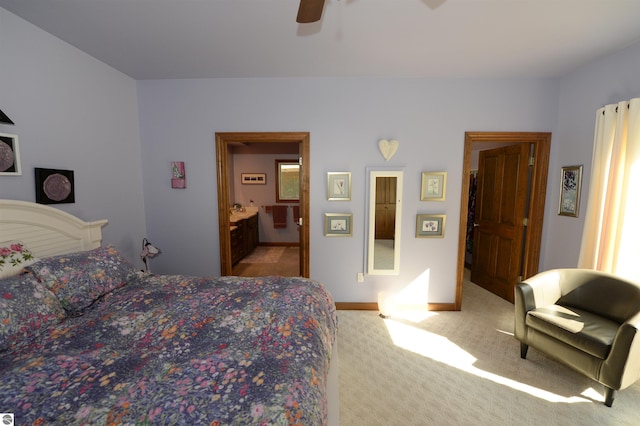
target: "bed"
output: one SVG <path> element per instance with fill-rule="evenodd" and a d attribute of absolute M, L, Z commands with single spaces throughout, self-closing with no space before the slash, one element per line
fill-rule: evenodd
<path fill-rule="evenodd" d="M 22 201 L 0 200 L 0 412 L 14 414 L 16 425 L 180 424 L 189 425 L 265 424 L 338 425 L 336 345 L 337 318 L 333 299 L 321 283 L 305 278 L 265 277 L 255 278 L 144 274 L 136 269 L 113 245 L 101 245 L 101 229 L 108 221 L 86 222 L 52 207 Z"/>

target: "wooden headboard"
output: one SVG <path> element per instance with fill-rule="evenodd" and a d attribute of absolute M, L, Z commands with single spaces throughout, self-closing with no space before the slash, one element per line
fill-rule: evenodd
<path fill-rule="evenodd" d="M 16 240 L 22 241 L 35 257 L 41 258 L 55 255 L 88 250 L 99 247 L 102 240 L 102 227 L 109 222 L 104 220 L 86 222 L 61 210 L 45 205 L 25 201 L 7 200 L 0 200 L 0 242 L 4 242 Z"/>

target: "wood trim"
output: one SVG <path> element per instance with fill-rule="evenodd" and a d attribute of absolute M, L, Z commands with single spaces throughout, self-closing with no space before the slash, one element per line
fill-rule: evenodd
<path fill-rule="evenodd" d="M 461 310 L 456 308 L 457 305 L 454 303 L 429 303 L 428 306 L 428 311 L 452 311 Z"/>
<path fill-rule="evenodd" d="M 378 304 L 375 302 L 336 302 L 335 304 L 337 310 L 363 310 L 378 311 Z"/>
<path fill-rule="evenodd" d="M 219 231 L 221 276 L 232 275 L 231 246 L 229 228 L 229 179 L 228 175 L 229 167 L 228 160 L 230 143 L 299 143 L 299 152 L 303 159 L 301 171 L 300 215 L 303 220 L 300 230 L 300 275 L 309 279 L 310 275 L 309 266 L 310 262 L 309 247 L 310 235 L 309 226 L 310 210 L 309 206 L 310 170 L 310 132 L 216 132 L 215 136 L 216 142 L 216 154 Z"/>
<path fill-rule="evenodd" d="M 524 279 L 538 272 L 544 213 L 551 137 L 551 133 L 545 132 L 466 132 L 464 150 L 460 213 L 460 223 L 458 245 L 458 256 L 454 310 L 460 310 L 462 302 L 462 285 L 464 278 L 467 214 L 467 210 L 469 194 L 469 178 L 471 158 L 474 143 L 484 143 L 509 142 L 533 144 L 535 160 L 532 172 L 532 188 L 530 204 L 528 213 L 529 221 L 526 233 L 525 256 L 523 263 Z"/>
<path fill-rule="evenodd" d="M 337 310 L 360 310 L 377 311 L 379 310 L 377 302 L 336 302 L 335 305 Z M 455 310 L 455 304 L 451 303 L 429 303 L 428 306 L 428 311 L 451 311 Z"/>

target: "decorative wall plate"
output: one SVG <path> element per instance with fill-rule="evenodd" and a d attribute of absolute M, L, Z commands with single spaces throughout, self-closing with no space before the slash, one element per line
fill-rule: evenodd
<path fill-rule="evenodd" d="M 74 186 L 74 176 L 72 170 L 61 170 L 55 169 L 35 168 L 36 202 L 42 204 L 75 203 Z"/>

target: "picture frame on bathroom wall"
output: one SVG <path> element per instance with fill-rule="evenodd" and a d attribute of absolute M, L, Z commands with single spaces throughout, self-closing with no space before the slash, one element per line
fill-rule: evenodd
<path fill-rule="evenodd" d="M 267 180 L 266 173 L 241 173 L 241 183 L 248 185 L 266 185 Z"/>
<path fill-rule="evenodd" d="M 50 204 L 75 203 L 74 172 L 71 170 L 66 170 L 42 168 L 35 168 L 36 202 L 42 204 Z"/>
<path fill-rule="evenodd" d="M 351 200 L 351 172 L 327 172 L 327 199 L 331 201 L 340 200 L 345 201 Z"/>
<path fill-rule="evenodd" d="M 21 168 L 18 139 L 18 136 L 13 134 L 0 133 L 0 175 L 12 175 L 17 176 L 22 174 Z"/>
<path fill-rule="evenodd" d="M 171 162 L 172 177 L 171 180 L 171 188 L 182 189 L 186 188 L 186 173 L 185 166 L 184 162 L 180 161 Z"/>

